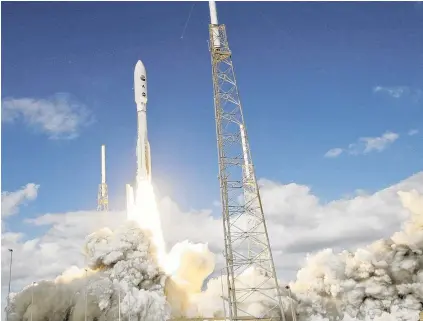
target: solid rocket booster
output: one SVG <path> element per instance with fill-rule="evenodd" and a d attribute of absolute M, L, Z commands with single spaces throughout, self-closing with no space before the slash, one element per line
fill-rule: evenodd
<path fill-rule="evenodd" d="M 145 67 L 141 60 L 138 60 L 134 70 L 134 88 L 135 100 L 137 111 L 137 135 L 136 156 L 137 160 L 136 179 L 136 187 L 142 180 L 147 180 L 151 182 L 151 161 L 150 146 L 147 133 L 147 102 L 148 98 L 147 93 L 147 76 Z M 127 210 L 135 204 L 134 189 L 129 183 L 126 186 L 127 206 Z"/>

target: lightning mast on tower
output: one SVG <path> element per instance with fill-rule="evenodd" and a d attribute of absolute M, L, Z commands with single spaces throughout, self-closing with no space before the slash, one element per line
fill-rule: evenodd
<path fill-rule="evenodd" d="M 108 188 L 106 182 L 106 177 L 105 156 L 105 145 L 101 145 L 101 183 L 99 184 L 98 193 L 98 199 L 97 210 L 100 211 L 108 211 Z"/>
<path fill-rule="evenodd" d="M 241 317 L 249 317 L 253 318 L 262 317 L 285 320 L 284 310 L 268 236 L 260 195 L 250 151 L 247 133 L 243 117 L 242 108 L 237 86 L 232 59 L 226 33 L 225 25 L 218 23 L 215 1 L 211 0 L 209 4 L 211 21 L 209 28 L 215 112 L 221 198 L 223 219 L 225 251 L 228 291 L 228 296 L 224 298 L 228 303 L 230 320 L 237 321 Z M 254 315 L 243 309 L 243 303 L 252 295 L 262 295 L 268 298 L 271 303 L 266 311 L 262 311 L 262 315 Z M 246 279 L 239 276 L 251 269 L 255 269 L 259 271 L 262 277 L 257 284 L 251 279 L 245 282 Z"/>

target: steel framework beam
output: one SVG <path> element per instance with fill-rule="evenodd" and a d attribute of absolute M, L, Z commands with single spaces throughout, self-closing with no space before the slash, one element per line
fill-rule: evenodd
<path fill-rule="evenodd" d="M 228 294 L 225 298 L 229 307 L 229 320 L 242 320 L 246 318 L 265 318 L 269 320 L 285 320 L 284 310 L 269 241 L 260 195 L 250 151 L 235 74 L 224 24 L 211 24 L 209 27 L 214 99 L 221 199 L 223 221 Z M 260 315 L 254 315 L 246 309 L 249 298 L 258 294 L 268 298 L 269 305 L 267 310 Z M 249 269 L 259 270 L 260 275 L 259 279 L 252 280 L 245 277 Z"/>

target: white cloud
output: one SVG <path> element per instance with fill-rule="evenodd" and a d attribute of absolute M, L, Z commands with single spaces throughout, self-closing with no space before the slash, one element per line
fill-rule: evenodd
<path fill-rule="evenodd" d="M 342 248 L 354 248 L 383 237 L 388 237 L 397 230 L 408 214 L 402 207 L 396 191 L 401 190 L 407 191 L 415 189 L 423 194 L 423 171 L 400 183 L 376 193 L 360 195 L 351 198 L 335 200 L 329 203 L 323 203 L 312 192 L 309 187 L 292 183 L 285 185 L 267 180 L 260 180 L 263 202 L 277 270 L 282 279 L 292 279 L 305 258 L 305 254 L 329 247 L 338 250 Z M 12 287 L 17 290 L 35 280 L 52 279 L 72 265 L 83 266 L 82 248 L 86 236 L 102 227 L 116 228 L 125 218 L 125 212 L 115 212 L 105 213 L 94 211 L 80 211 L 67 213 L 47 214 L 24 221 L 31 226 L 42 226 L 48 230 L 37 238 L 29 238 L 21 233 L 9 232 L 2 234 L 2 256 L 7 259 L 2 260 L 2 282 L 6 287 L 8 280 L 8 248 L 14 248 L 13 278 Z M 223 236 L 221 219 L 212 216 L 212 210 L 205 210 L 185 212 L 169 198 L 165 197 L 159 203 L 164 233 L 168 248 L 175 243 L 186 239 L 196 242 L 208 242 L 211 250 L 218 254 L 218 266 L 222 267 Z"/>
<path fill-rule="evenodd" d="M 373 91 L 376 93 L 384 93 L 394 98 L 399 98 L 405 94 L 409 93 L 410 91 L 410 89 L 408 87 L 404 86 L 397 86 L 389 87 L 377 86 L 373 88 Z"/>
<path fill-rule="evenodd" d="M 422 98 L 423 92 L 421 89 L 408 87 L 409 86 L 395 86 L 387 87 L 381 86 L 377 86 L 373 88 L 373 92 L 375 93 L 384 94 L 396 99 L 404 98 L 406 97 L 411 99 L 412 101 L 417 102 Z"/>
<path fill-rule="evenodd" d="M 359 138 L 357 142 L 351 144 L 345 149 L 338 148 L 334 148 L 325 153 L 324 157 L 333 158 L 338 156 L 342 153 L 345 152 L 351 155 L 367 154 L 374 151 L 380 152 L 384 150 L 393 143 L 399 138 L 399 134 L 389 131 L 377 137 L 363 137 Z"/>
<path fill-rule="evenodd" d="M 24 204 L 27 200 L 31 201 L 36 199 L 38 191 L 39 185 L 32 183 L 30 183 L 23 187 L 19 190 L 14 192 L 3 192 L 1 196 L 1 214 L 2 218 L 10 216 L 17 213 L 20 205 Z"/>
<path fill-rule="evenodd" d="M 5 98 L 2 102 L 2 122 L 14 123 L 20 119 L 29 126 L 34 129 L 46 133 L 52 139 L 72 139 L 78 137 L 81 128 L 91 123 L 92 119 L 90 112 L 85 106 L 77 102 L 72 101 L 69 94 L 57 94 L 48 99 L 20 98 L 19 99 L 11 98 Z"/>
<path fill-rule="evenodd" d="M 417 129 L 412 129 L 408 131 L 408 135 L 411 136 L 417 135 L 419 132 L 419 130 Z"/>
<path fill-rule="evenodd" d="M 338 148 L 332 148 L 334 149 L 330 149 L 329 151 L 325 153 L 324 157 L 331 158 L 333 158 L 337 157 L 342 154 L 343 150 L 344 149 Z"/>
<path fill-rule="evenodd" d="M 364 137 L 360 138 L 360 142 L 364 142 L 365 146 L 363 153 L 368 153 L 372 151 L 382 151 L 385 149 L 399 138 L 399 134 L 391 132 L 387 132 L 382 135 L 383 136 L 377 137 Z"/>

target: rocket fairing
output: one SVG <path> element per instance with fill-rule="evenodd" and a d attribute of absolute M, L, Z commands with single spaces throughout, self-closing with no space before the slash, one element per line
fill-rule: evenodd
<path fill-rule="evenodd" d="M 147 76 L 145 67 L 141 60 L 138 60 L 134 70 L 134 90 L 137 113 L 137 137 L 136 156 L 137 160 L 136 179 L 135 184 L 137 185 L 144 180 L 151 182 L 151 163 L 150 146 L 147 133 L 147 102 L 148 98 L 147 91 Z M 126 191 L 127 195 L 127 208 L 136 201 L 134 198 L 134 188 L 127 183 Z"/>

